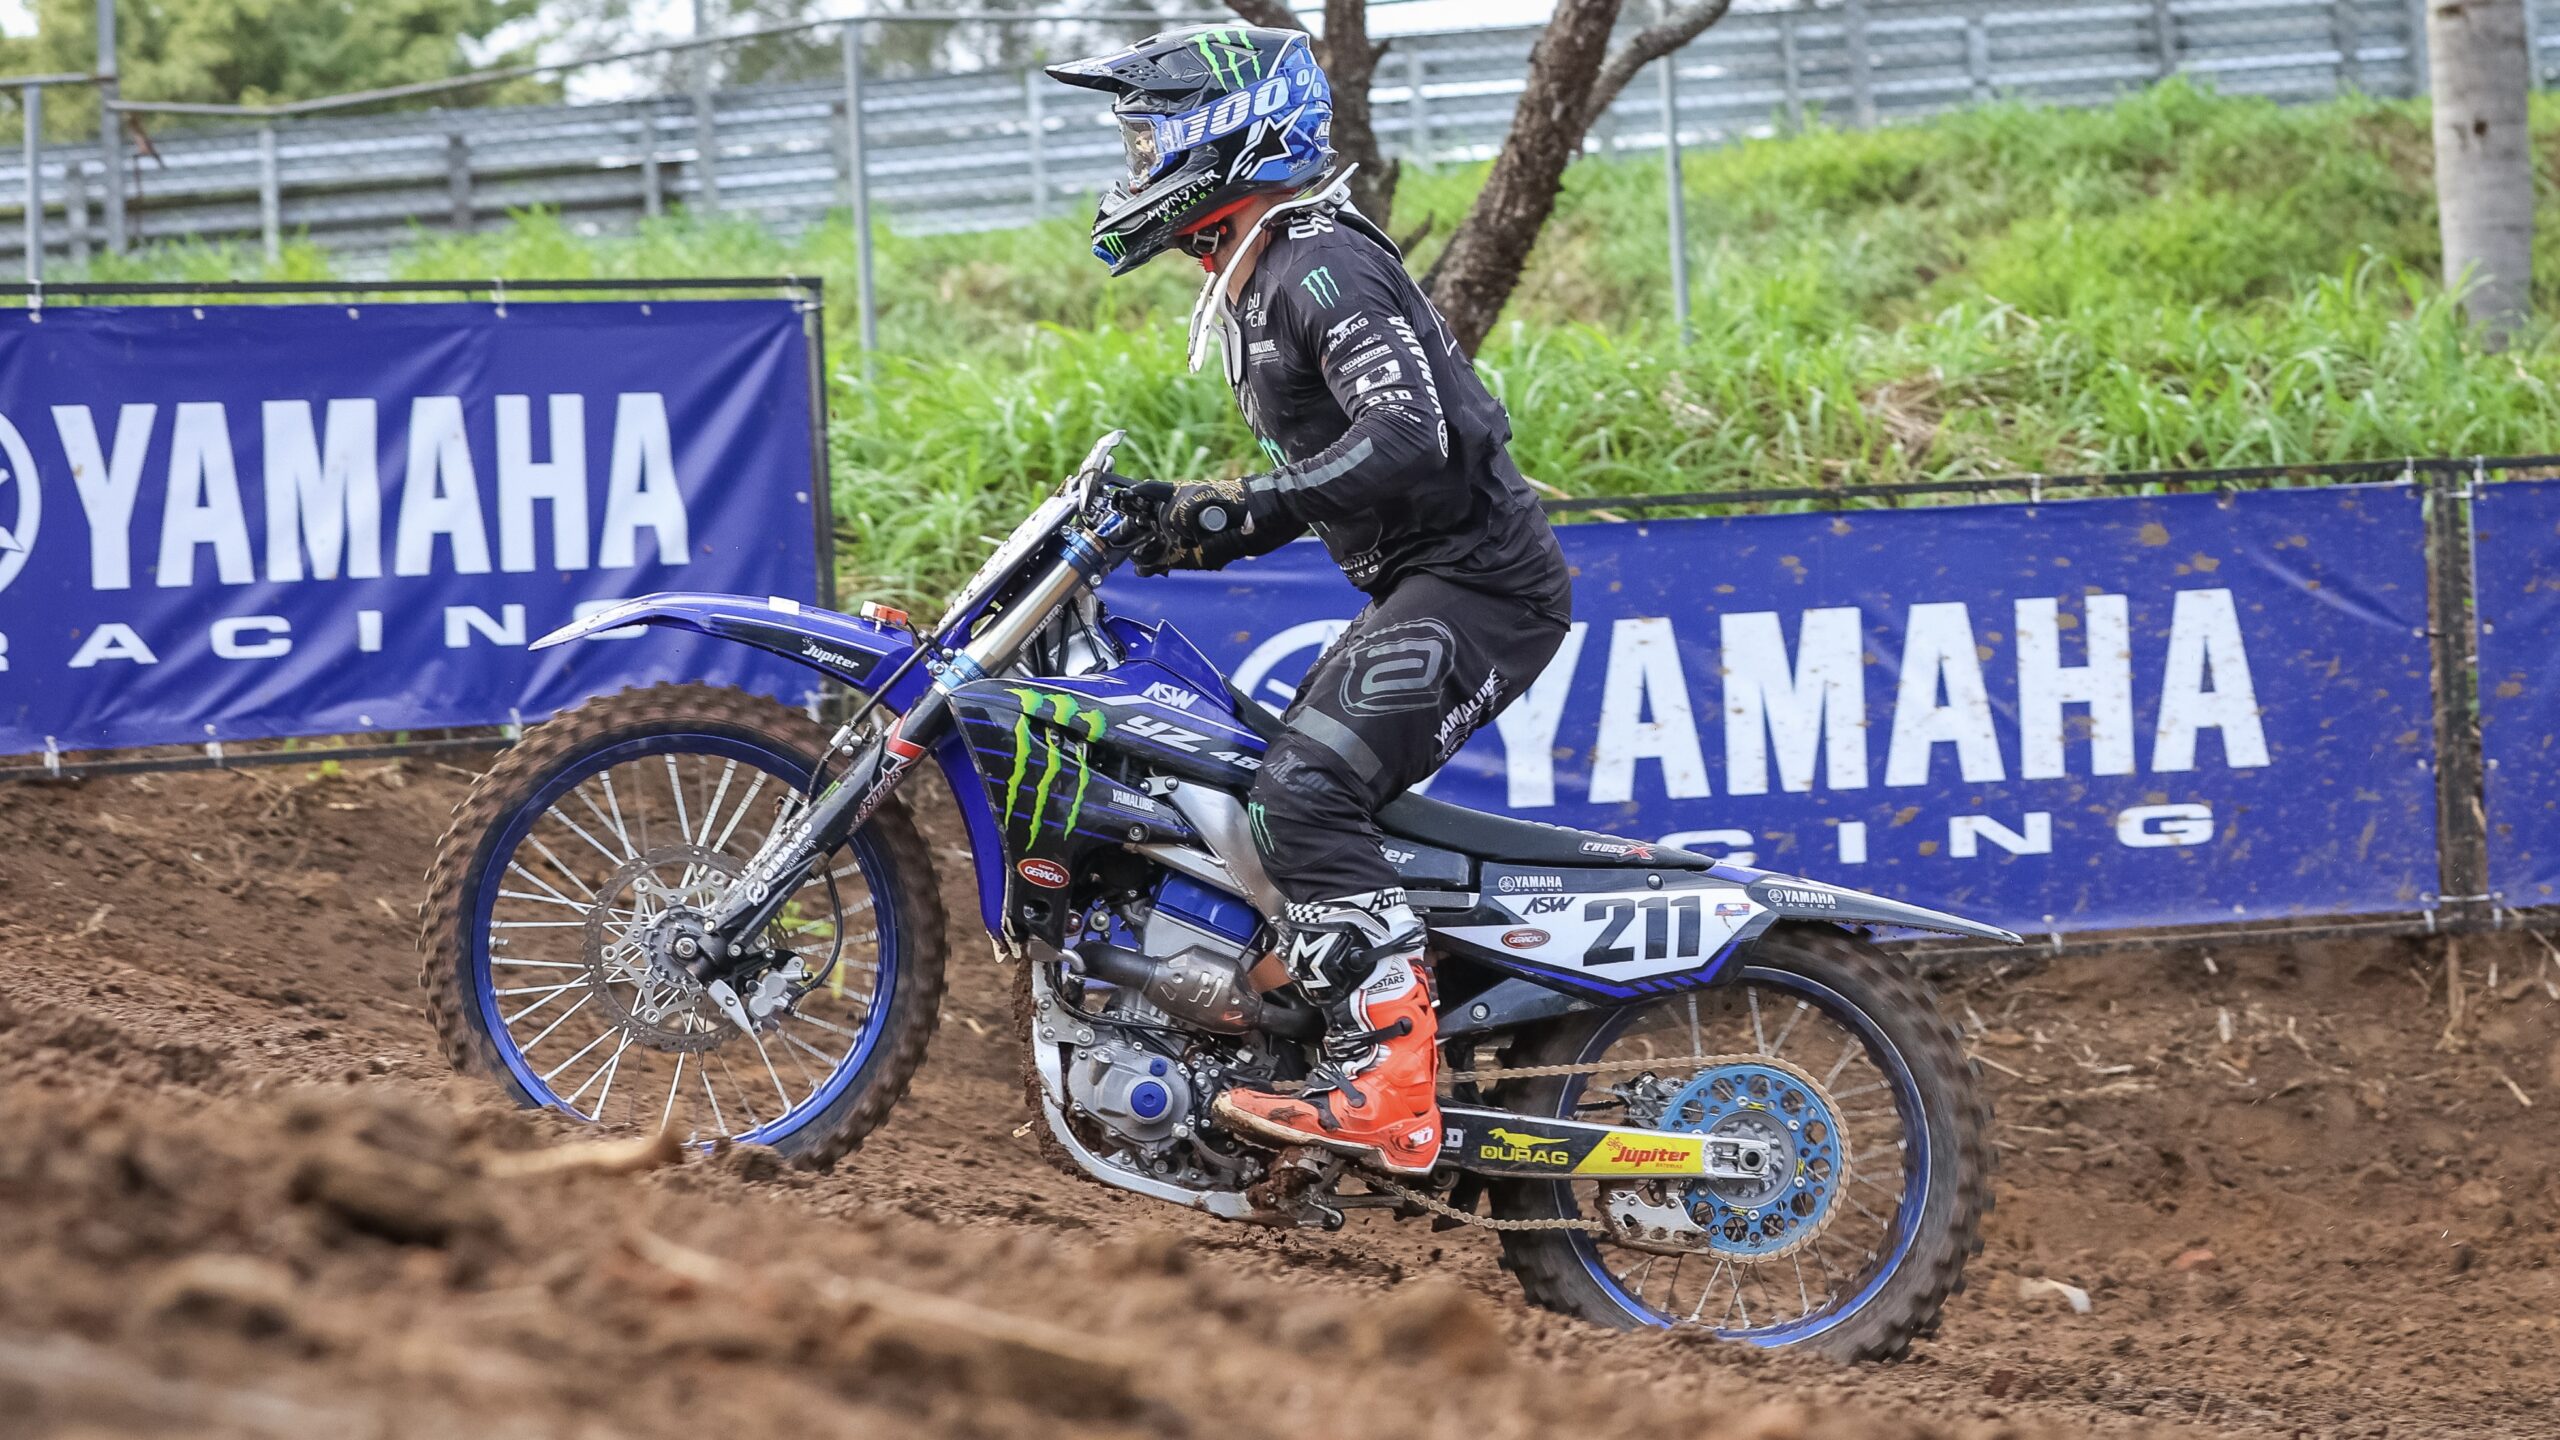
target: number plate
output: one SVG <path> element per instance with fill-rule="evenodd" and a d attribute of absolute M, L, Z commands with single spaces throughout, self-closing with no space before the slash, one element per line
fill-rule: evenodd
<path fill-rule="evenodd" d="M 1651 889 L 1642 870 L 1560 871 L 1487 866 L 1481 891 L 1483 909 L 1517 917 L 1508 923 L 1435 926 L 1435 933 L 1508 961 L 1620 983 L 1674 974 L 1706 966 L 1766 910 L 1739 885 L 1692 873 L 1667 873 L 1663 889 Z"/>

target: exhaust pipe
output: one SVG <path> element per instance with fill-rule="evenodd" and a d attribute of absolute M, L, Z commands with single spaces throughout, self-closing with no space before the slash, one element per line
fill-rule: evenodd
<path fill-rule="evenodd" d="M 1212 1033 L 1238 1034 L 1260 1031 L 1292 1039 L 1311 1040 L 1321 1037 L 1324 1019 L 1313 1007 L 1256 992 L 1241 966 L 1197 947 L 1160 960 L 1123 947 L 1093 941 L 1068 952 L 1084 975 L 1139 993 L 1168 1014 Z"/>

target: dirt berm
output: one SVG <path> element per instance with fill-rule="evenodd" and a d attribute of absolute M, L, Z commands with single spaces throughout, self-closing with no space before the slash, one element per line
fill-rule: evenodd
<path fill-rule="evenodd" d="M 2531 936 L 2470 943 L 2452 1008 L 2441 950 L 2393 943 L 2073 962 L 1948 991 L 1998 1092 L 1999 1202 L 1971 1290 L 1906 1364 L 1853 1369 L 1674 1336 L 1609 1334 L 1525 1307 L 1481 1237 L 1359 1219 L 1341 1236 L 1265 1233 L 1114 1196 L 1048 1168 L 1026 1132 L 997 971 L 977 935 L 955 935 L 952 995 L 924 1077 L 875 1142 L 830 1176 L 786 1171 L 757 1149 L 677 1159 L 610 1147 L 444 1073 L 417 1002 L 411 916 L 433 839 L 469 778 L 460 769 L 421 761 L 317 771 L 134 777 L 0 793 L 0 1436 L 1134 1435 L 1224 1437 L 1915 1437 L 2076 1435 L 2545 1436 L 2560 1432 L 2560 963 Z M 2093 1303 L 2078 1315 L 2029 1277 L 2083 1287 Z"/>

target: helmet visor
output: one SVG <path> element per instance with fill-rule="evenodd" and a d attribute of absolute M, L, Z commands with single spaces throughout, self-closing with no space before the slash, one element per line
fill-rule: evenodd
<path fill-rule="evenodd" d="M 1163 159 L 1155 118 L 1144 115 L 1123 115 L 1118 118 L 1130 180 L 1141 185 L 1152 178 L 1161 167 Z"/>

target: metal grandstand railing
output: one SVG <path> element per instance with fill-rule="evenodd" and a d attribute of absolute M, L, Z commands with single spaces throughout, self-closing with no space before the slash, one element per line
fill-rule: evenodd
<path fill-rule="evenodd" d="M 382 110 L 445 92 L 465 102 L 490 78 L 263 108 L 111 101 L 149 144 L 121 144 L 111 165 L 97 144 L 42 146 L 32 125 L 20 160 L 0 165 L 0 264 L 41 280 L 45 260 L 82 262 L 98 249 L 182 239 L 277 249 L 298 237 L 327 248 L 350 275 L 379 274 L 393 253 L 424 234 L 464 232 L 516 210 L 543 206 L 586 233 L 622 230 L 670 207 L 736 212 L 792 233 L 850 209 L 909 233 L 1002 227 L 1082 205 L 1121 165 L 1119 143 L 1093 98 L 1045 83 L 1035 67 L 890 79 L 868 72 L 863 37 L 890 24 L 955 17 L 910 13 L 783 27 L 540 68 L 539 74 L 791 36 L 837 41 L 843 60 L 804 81 L 658 94 L 608 103 Z M 1788 7 L 1749 1 L 1675 57 L 1662 87 L 1630 86 L 1593 136 L 1600 149 L 1659 150 L 1667 137 L 1705 144 L 1812 123 L 1876 125 L 2009 96 L 2086 105 L 2178 73 L 2226 92 L 2304 101 L 2350 92 L 2406 97 L 2424 89 L 2423 0 L 1850 0 Z M 1382 139 L 1390 152 L 1437 162 L 1490 156 L 1508 129 L 1535 28 L 1397 36 L 1372 92 Z M 992 23 L 1078 27 L 1075 34 L 1136 32 L 1165 18 L 1127 11 L 970 17 Z M 2537 13 L 2560 0 L 2530 0 L 2537 83 L 2560 70 L 2560 37 Z M 33 116 L 45 88 L 88 83 L 86 76 L 0 78 Z M 111 173 L 122 205 L 106 205 Z"/>

